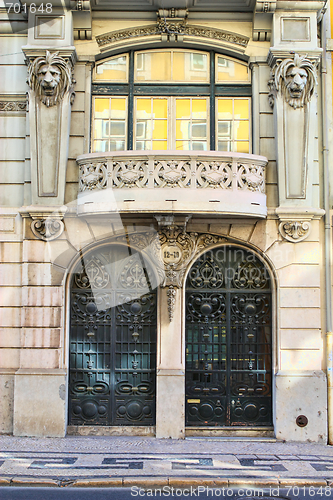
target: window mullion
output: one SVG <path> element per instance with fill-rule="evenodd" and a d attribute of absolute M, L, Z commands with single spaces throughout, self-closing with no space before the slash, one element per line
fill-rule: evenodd
<path fill-rule="evenodd" d="M 133 134 L 134 122 L 133 118 L 134 102 L 134 51 L 130 51 L 129 58 L 129 84 L 128 107 L 128 117 L 127 140 L 127 150 L 133 150 Z"/>
<path fill-rule="evenodd" d="M 215 112 L 216 108 L 215 99 L 215 54 L 211 50 L 210 57 L 210 111 L 209 115 L 210 125 L 209 129 L 210 131 L 210 150 L 215 150 L 216 148 L 215 130 L 216 126 L 216 117 Z"/>

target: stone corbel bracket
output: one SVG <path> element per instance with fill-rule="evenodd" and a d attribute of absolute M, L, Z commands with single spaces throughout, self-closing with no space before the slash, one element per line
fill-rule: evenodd
<path fill-rule="evenodd" d="M 43 207 L 42 209 L 39 207 L 24 207 L 20 212 L 23 218 L 31 218 L 32 220 L 30 227 L 32 232 L 36 238 L 45 241 L 51 241 L 60 237 L 64 230 L 64 221 L 63 223 L 64 216 L 67 210 L 67 207 L 62 207 L 56 210 L 50 207 Z"/>
<path fill-rule="evenodd" d="M 254 41 L 271 41 L 272 27 L 273 15 L 276 9 L 277 0 L 257 0 L 256 5 L 254 10 L 253 21 L 253 27 L 252 36 Z"/>
<path fill-rule="evenodd" d="M 295 109 L 303 107 L 312 99 L 317 81 L 317 68 L 319 64 L 321 55 L 321 48 L 316 51 L 311 51 L 311 56 L 301 50 L 296 53 L 292 51 L 288 53 L 284 50 L 278 50 L 271 47 L 267 61 L 271 69 L 271 77 L 268 82 L 269 92 L 268 98 L 272 109 L 274 106 L 274 102 L 278 93 L 282 96 L 285 101 L 290 106 Z"/>
<path fill-rule="evenodd" d="M 278 228 L 279 232 L 283 239 L 293 243 L 297 243 L 303 241 L 310 235 L 311 229 L 311 221 L 314 220 L 319 219 L 324 215 L 325 211 L 321 209 L 309 209 L 308 211 L 302 210 L 297 211 L 291 208 L 290 209 L 281 207 L 275 210 L 280 220 Z"/>

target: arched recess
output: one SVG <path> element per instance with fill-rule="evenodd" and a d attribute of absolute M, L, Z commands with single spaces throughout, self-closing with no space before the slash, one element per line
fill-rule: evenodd
<path fill-rule="evenodd" d="M 68 421 L 69 425 L 134 426 L 155 425 L 156 333 L 157 316 L 156 297 L 156 278 L 152 267 L 140 252 L 125 245 L 108 243 L 89 250 L 75 264 L 70 278 L 69 289 L 69 390 Z"/>
<path fill-rule="evenodd" d="M 272 427 L 272 383 L 273 367 L 272 344 L 273 331 L 272 296 L 273 286 L 271 273 L 260 258 L 254 252 L 242 247 L 230 244 L 216 247 L 200 255 L 190 269 L 186 278 L 185 301 L 185 340 L 186 348 L 185 361 L 186 379 L 185 383 L 186 411 L 186 426 L 205 427 L 227 427 L 231 426 L 258 427 Z"/>

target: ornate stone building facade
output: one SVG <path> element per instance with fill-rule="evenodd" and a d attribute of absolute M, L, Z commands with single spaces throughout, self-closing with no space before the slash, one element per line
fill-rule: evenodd
<path fill-rule="evenodd" d="M 331 325 L 331 239 L 329 178 L 331 106 L 331 40 L 327 4 L 320 0 L 289 1 L 163 0 L 69 0 L 46 3 L 26 1 L 23 5 L 2 3 L 0 37 L 1 192 L 0 227 L 1 328 L 0 333 L 0 432 L 23 436 L 63 436 L 67 433 L 135 434 L 177 438 L 193 435 L 275 436 L 279 439 L 322 442 L 330 441 L 332 348 Z"/>

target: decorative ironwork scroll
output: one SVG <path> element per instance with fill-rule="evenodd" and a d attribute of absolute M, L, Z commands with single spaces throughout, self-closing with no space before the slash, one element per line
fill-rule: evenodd
<path fill-rule="evenodd" d="M 272 320 L 270 279 L 266 268 L 254 254 L 238 247 L 225 246 L 215 248 L 201 255 L 192 266 L 186 282 L 186 425 L 191 426 L 265 426 L 272 425 L 272 361 L 271 324 Z"/>
<path fill-rule="evenodd" d="M 70 425 L 138 425 L 143 426 L 155 424 L 156 331 L 156 289 L 146 293 L 140 267 L 134 255 L 128 259 L 127 248 L 108 246 L 84 256 L 74 272 L 71 284 L 70 329 L 69 419 Z M 150 270 L 146 275 L 149 282 Z"/>

